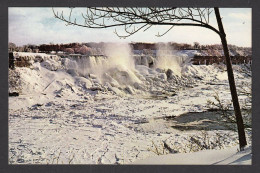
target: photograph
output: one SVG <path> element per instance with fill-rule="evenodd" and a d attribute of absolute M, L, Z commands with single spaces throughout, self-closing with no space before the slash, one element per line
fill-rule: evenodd
<path fill-rule="evenodd" d="M 8 7 L 8 153 L 8 165 L 252 165 L 252 8 L 223 8 L 219 7 L 205 8 L 181 7 Z"/>

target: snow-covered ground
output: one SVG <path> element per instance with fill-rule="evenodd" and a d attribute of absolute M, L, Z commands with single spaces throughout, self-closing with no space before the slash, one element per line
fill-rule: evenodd
<path fill-rule="evenodd" d="M 199 151 L 195 153 L 186 153 L 172 154 L 157 156 L 149 158 L 143 160 L 139 160 L 131 164 L 136 164 L 136 165 L 140 164 L 144 165 L 151 164 L 163 165 L 167 164 L 184 165 L 251 165 L 252 163 L 252 152 L 251 147 L 247 147 L 244 151 L 237 152 L 237 147 L 229 147 L 231 148 L 220 150 L 209 150 Z"/>
<path fill-rule="evenodd" d="M 246 150 L 246 162 L 236 162 L 236 160 L 220 161 L 227 158 L 234 154 L 234 158 L 239 158 L 242 154 L 235 152 L 238 147 L 238 137 L 233 126 L 223 122 L 218 112 L 208 112 L 207 100 L 213 100 L 216 91 L 224 102 L 231 100 L 225 65 L 205 65 L 195 66 L 183 61 L 176 61 L 166 68 L 156 66 L 167 63 L 170 59 L 164 59 L 151 68 L 145 65 L 151 61 L 151 57 L 140 58 L 140 63 L 133 62 L 130 56 L 123 60 L 118 58 L 119 54 L 109 55 L 115 59 L 107 59 L 103 57 L 94 57 L 76 60 L 55 58 L 38 54 L 38 58 L 44 56 L 41 60 L 35 60 L 36 55 L 30 54 L 33 64 L 30 68 L 21 67 L 9 71 L 9 92 L 20 92 L 19 97 L 9 97 L 9 164 L 16 164 L 136 164 L 182 164 L 181 159 L 187 157 L 194 158 L 206 156 L 202 159 L 185 163 L 190 164 L 229 164 L 233 163 L 250 164 L 251 157 L 250 148 Z M 234 66 L 234 73 L 238 85 L 251 83 L 251 77 L 241 72 L 247 66 Z M 251 130 L 247 128 L 246 133 L 249 147 L 251 144 Z M 205 142 L 206 148 L 201 148 L 193 139 Z M 246 103 L 247 97 L 239 96 L 241 103 Z M 160 154 L 158 163 L 155 159 L 148 159 Z M 216 156 L 216 159 L 207 160 L 207 158 Z M 168 146 L 171 150 L 166 150 L 164 145 Z M 177 158 L 171 161 L 171 157 Z"/>

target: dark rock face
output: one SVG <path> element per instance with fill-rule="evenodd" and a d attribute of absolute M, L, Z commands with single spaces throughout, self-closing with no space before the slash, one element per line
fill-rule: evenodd
<path fill-rule="evenodd" d="M 172 79 L 174 75 L 173 71 L 170 69 L 169 68 L 166 72 L 167 80 Z"/>
<path fill-rule="evenodd" d="M 225 56 L 194 56 L 194 58 L 192 60 L 193 65 L 210 65 L 216 63 L 216 64 L 223 63 L 225 64 L 226 63 L 226 59 Z M 233 64 L 249 64 L 247 63 L 251 64 L 252 62 L 252 60 L 250 56 L 231 56 L 232 65 Z"/>

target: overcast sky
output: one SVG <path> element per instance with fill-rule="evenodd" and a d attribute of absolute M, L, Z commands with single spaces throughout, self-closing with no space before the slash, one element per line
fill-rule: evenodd
<path fill-rule="evenodd" d="M 9 7 L 9 42 L 13 42 L 17 45 L 32 44 L 56 43 L 85 42 L 130 42 L 167 42 L 188 43 L 192 44 L 196 41 L 202 44 L 219 44 L 221 43 L 218 35 L 214 31 L 199 27 L 177 26 L 172 29 L 172 30 L 162 37 L 155 36 L 158 32 L 162 33 L 167 30 L 170 26 L 155 26 L 145 32 L 141 31 L 125 39 L 120 39 L 113 33 L 115 28 L 99 29 L 91 29 L 74 26 L 66 26 L 65 23 L 55 18 L 51 8 L 21 8 Z M 251 17 L 251 8 L 221 8 L 220 13 L 223 18 L 222 19 L 227 37 L 228 44 L 233 44 L 238 46 L 251 47 L 251 32 L 252 28 Z M 217 28 L 214 13 L 212 13 L 210 23 Z M 75 9 L 75 16 L 80 15 L 84 9 Z M 120 31 L 120 27 L 116 30 Z"/>

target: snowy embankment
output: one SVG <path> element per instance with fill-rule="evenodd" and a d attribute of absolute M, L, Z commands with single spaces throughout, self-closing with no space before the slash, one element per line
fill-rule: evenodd
<path fill-rule="evenodd" d="M 251 147 L 252 146 L 248 147 L 243 151 L 239 151 L 238 153 L 238 147 L 231 147 L 227 149 L 220 150 L 216 150 L 200 151 L 193 153 L 188 153 L 172 154 L 157 156 L 134 162 L 131 164 L 142 165 L 167 165 L 165 164 L 172 165 L 251 165 L 252 163 L 252 152 Z"/>
<path fill-rule="evenodd" d="M 126 164 L 153 157 L 159 154 L 169 154 L 162 146 L 165 142 L 174 153 L 165 158 L 185 153 L 196 157 L 201 149 L 217 149 L 216 155 L 221 155 L 222 151 L 230 150 L 234 153 L 233 147 L 238 146 L 237 133 L 223 122 L 218 112 L 208 112 L 207 100 L 213 99 L 215 90 L 224 101 L 230 100 L 230 94 L 225 65 L 194 66 L 187 63 L 181 58 L 171 64 L 170 70 L 164 68 L 175 56 L 158 59 L 151 57 L 137 57 L 139 64 L 132 60 L 130 56 L 125 59 L 119 59 L 122 55 L 114 53 L 111 59 L 102 57 L 93 57 L 78 60 L 47 57 L 40 60 L 35 60 L 36 56 L 32 55 L 33 65 L 29 68 L 21 67 L 14 70 L 9 70 L 9 92 L 20 92 L 19 97 L 9 97 L 9 163 L 16 164 Z M 251 78 L 241 72 L 245 66 L 234 66 L 234 73 L 239 85 L 243 82 L 251 83 Z M 251 145 L 251 130 L 247 129 L 246 134 L 249 146 Z M 197 161 L 198 164 L 210 164 L 214 162 Z M 240 96 L 240 101 L 245 103 L 246 97 Z M 201 151 L 206 152 L 213 157 L 214 151 Z M 200 148 L 204 141 L 205 147 Z M 194 139 L 201 142 L 194 143 Z M 152 63 L 154 67 L 149 67 Z M 164 163 L 175 164 L 169 162 Z"/>

